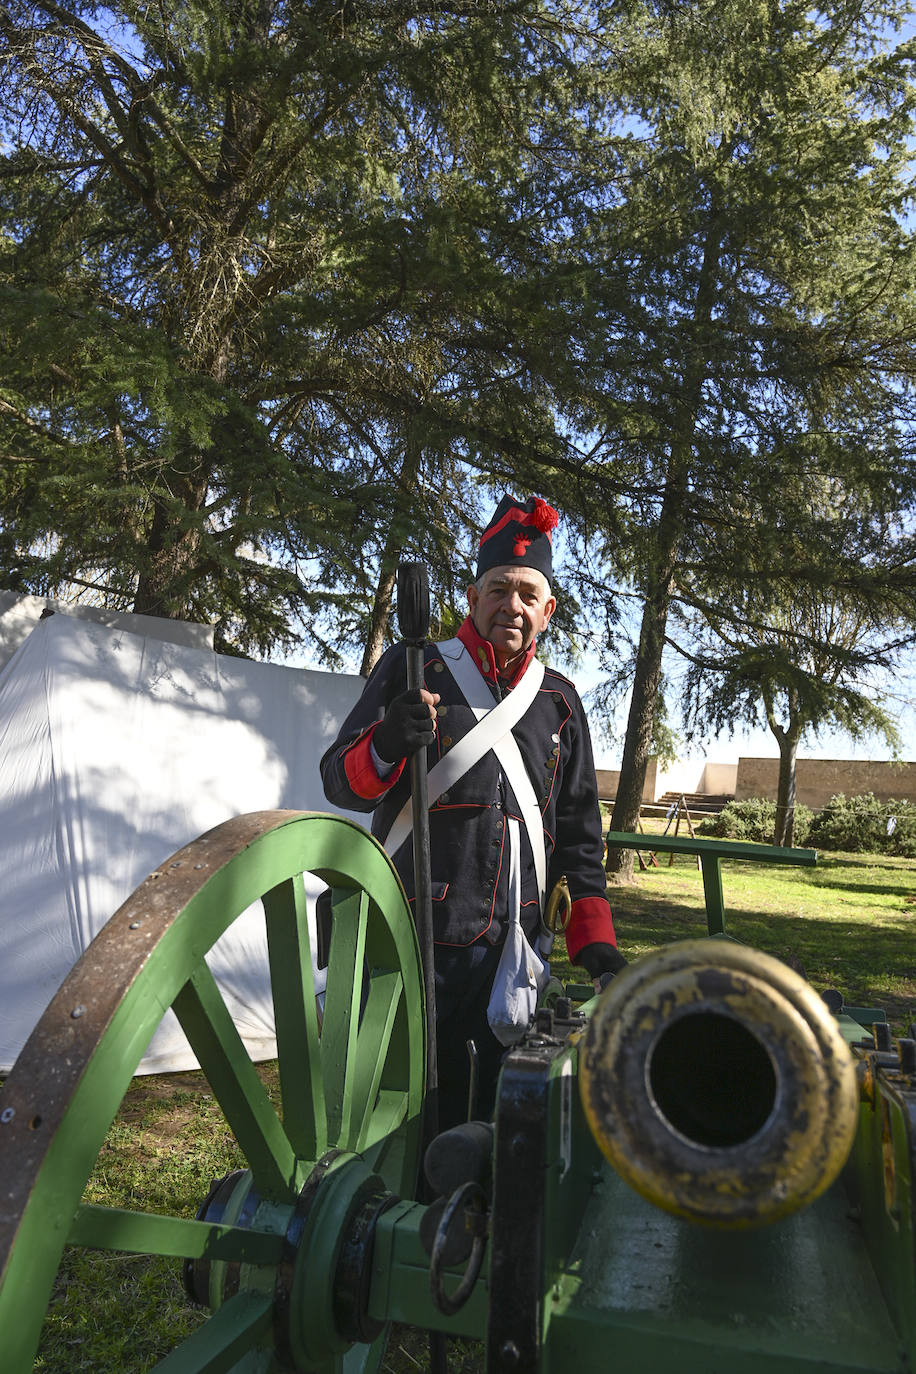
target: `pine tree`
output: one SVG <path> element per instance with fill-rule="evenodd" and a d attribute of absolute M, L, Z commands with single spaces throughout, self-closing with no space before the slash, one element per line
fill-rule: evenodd
<path fill-rule="evenodd" d="M 2 113 L 10 150 L 3 159 L 0 259 L 0 348 L 4 356 L 0 553 L 5 583 L 33 591 L 74 587 L 136 611 L 217 621 L 221 644 L 260 652 L 295 637 L 294 620 L 327 657 L 370 632 L 370 660 L 385 637 L 391 570 L 400 555 L 430 545 L 443 595 L 448 594 L 455 541 L 468 543 L 478 510 L 463 492 L 458 466 L 466 460 L 490 482 L 518 437 L 545 427 L 544 386 L 517 357 L 513 244 L 545 231 L 536 207 L 519 202 L 531 145 L 564 98 L 570 69 L 560 7 L 494 5 L 484 0 L 427 8 L 413 4 L 282 7 L 270 0 L 190 1 L 170 8 L 17 2 L 2 11 Z"/>
<path fill-rule="evenodd" d="M 868 493 L 877 507 L 913 503 L 911 412 L 914 338 L 913 239 L 903 220 L 910 196 L 907 139 L 913 132 L 912 43 L 886 53 L 878 42 L 884 25 L 908 7 L 892 3 L 867 9 L 838 0 L 815 11 L 793 0 L 701 0 L 693 5 L 631 4 L 614 27 L 603 195 L 579 236 L 589 293 L 579 317 L 581 467 L 578 482 L 605 491 L 606 513 L 592 495 L 582 506 L 591 523 L 583 557 L 583 594 L 608 600 L 608 573 L 639 601 L 640 622 L 631 663 L 632 693 L 613 828 L 635 830 L 661 687 L 664 655 L 673 608 L 719 581 L 741 588 L 766 568 L 828 587 L 839 574 L 826 550 L 811 549 L 807 567 L 783 568 L 785 529 L 803 528 L 812 518 L 797 494 L 827 478 Z M 619 870 L 630 872 L 632 856 L 620 855 Z"/>

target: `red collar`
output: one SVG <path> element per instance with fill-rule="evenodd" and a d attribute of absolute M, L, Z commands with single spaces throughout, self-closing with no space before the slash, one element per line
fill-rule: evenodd
<path fill-rule="evenodd" d="M 491 683 L 496 684 L 499 677 L 498 669 L 492 644 L 480 636 L 470 616 L 467 616 L 457 633 L 457 638 L 464 644 L 482 675 Z M 504 684 L 510 688 L 515 687 L 521 679 L 535 654 L 535 644 L 533 640 L 514 668 L 511 678 L 503 678 Z"/>

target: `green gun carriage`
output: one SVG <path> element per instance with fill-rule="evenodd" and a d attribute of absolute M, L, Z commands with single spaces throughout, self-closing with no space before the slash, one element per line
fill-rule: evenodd
<path fill-rule="evenodd" d="M 603 1369 L 688 1374 L 912 1373 L 916 1366 L 916 1043 L 864 1027 L 781 964 L 724 938 L 680 942 L 637 960 L 597 998 L 545 1007 L 503 1067 L 494 1122 L 434 1141 L 428 1173 L 442 1196 L 418 1202 L 426 1045 L 422 972 L 414 928 L 400 885 L 382 849 L 359 827 L 338 817 L 286 812 L 254 814 L 223 824 L 172 856 L 115 914 L 52 999 L 0 1093 L 0 1365 L 5 1374 L 31 1371 L 48 1298 L 65 1244 L 174 1257 L 208 1319 L 155 1367 L 164 1374 L 376 1370 L 391 1321 L 481 1341 L 487 1374 Z M 197 1219 L 89 1205 L 84 1186 L 152 1032 L 169 1006 L 174 1009 L 248 1163 L 201 1197 Z M 260 898 L 268 932 L 282 1110 L 273 1108 L 208 970 L 205 955 L 233 920 Z M 318 1005 L 302 873 L 316 873 L 333 891 L 328 983 Z"/>

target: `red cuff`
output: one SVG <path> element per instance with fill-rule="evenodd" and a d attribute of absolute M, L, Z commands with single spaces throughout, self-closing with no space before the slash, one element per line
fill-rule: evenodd
<path fill-rule="evenodd" d="M 572 902 L 569 920 L 565 933 L 566 946 L 570 960 L 574 962 L 579 952 L 587 945 L 593 943 L 604 943 L 616 947 L 617 943 L 609 903 L 605 897 L 592 896 L 578 899 Z"/>
<path fill-rule="evenodd" d="M 370 742 L 376 726 L 372 725 L 346 752 L 343 760 L 348 783 L 352 791 L 360 798 L 366 800 L 373 800 L 385 794 L 395 783 L 402 773 L 406 760 L 401 759 L 384 778 L 380 778 L 371 755 Z"/>

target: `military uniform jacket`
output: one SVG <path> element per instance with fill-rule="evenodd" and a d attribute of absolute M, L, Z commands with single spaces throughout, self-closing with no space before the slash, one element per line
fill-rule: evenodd
<path fill-rule="evenodd" d="M 565 874 L 573 903 L 566 940 L 570 956 L 592 941 L 616 944 L 605 888 L 602 832 L 590 735 L 581 701 L 569 679 L 546 667 L 543 683 L 531 706 L 513 730 L 540 805 L 544 829 L 549 890 Z M 521 818 L 520 808 L 494 754 L 490 751 L 429 808 L 434 941 L 441 946 L 466 946 L 482 938 L 496 945 L 504 939 L 507 924 L 509 847 L 506 816 Z M 345 809 L 372 813 L 372 832 L 383 841 L 410 793 L 409 772 L 403 761 L 383 778 L 376 770 L 368 744 L 391 699 L 406 689 L 406 653 L 401 644 L 386 651 L 320 765 L 325 791 L 330 803 Z M 434 643 L 425 648 L 425 686 L 439 695 L 436 736 L 426 755 L 429 769 L 475 725 L 475 718 Z M 521 828 L 521 920 L 530 939 L 537 930 L 540 916 L 533 856 L 523 824 Z M 498 699 L 500 691 L 492 648 L 466 620 L 459 634 Z M 414 893 L 412 842 L 408 838 L 393 859 L 410 900 Z"/>

